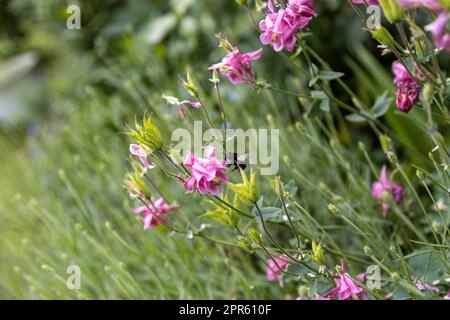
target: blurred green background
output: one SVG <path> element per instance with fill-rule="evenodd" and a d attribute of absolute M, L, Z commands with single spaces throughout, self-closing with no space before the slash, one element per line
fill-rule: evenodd
<path fill-rule="evenodd" d="M 179 84 L 187 65 L 191 66 L 208 102 L 215 106 L 208 67 L 224 55 L 213 34 L 220 32 L 244 52 L 262 47 L 245 10 L 230 0 L 71 1 L 49 0 L 3 0 L 0 7 L 0 238 L 0 298 L 61 299 L 175 298 L 232 299 L 286 298 L 287 291 L 265 280 L 264 265 L 249 254 L 238 248 L 222 246 L 199 238 L 188 239 L 160 228 L 144 232 L 140 221 L 130 213 L 132 204 L 120 186 L 126 170 L 129 140 L 121 132 L 146 110 L 153 111 L 165 135 L 181 123 L 176 110 L 161 101 L 161 94 L 186 96 Z M 377 51 L 375 42 L 368 39 L 354 13 L 340 1 L 316 1 L 320 17 L 312 22 L 311 29 L 314 35 L 309 42 L 335 70 L 347 73 L 345 80 L 368 102 L 387 89 L 391 89 L 390 57 L 372 58 Z M 224 79 L 223 92 L 231 122 L 246 127 L 271 125 L 282 128 L 284 151 L 295 163 L 320 179 L 335 179 L 324 155 L 314 155 L 314 142 L 299 138 L 296 145 L 292 143 L 292 124 L 303 116 L 302 105 L 294 98 L 251 91 L 244 86 L 230 86 Z M 290 69 L 287 58 L 265 46 L 263 60 L 254 63 L 258 79 L 267 79 L 281 87 L 299 91 L 308 82 Z M 197 227 L 204 223 L 198 216 L 204 212 L 195 199 L 183 196 L 181 187 L 161 176 L 156 178 L 163 190 L 171 191 Z M 338 127 L 342 142 L 353 147 L 354 141 L 363 140 L 370 146 L 377 143 L 365 126 Z M 71 264 L 79 265 L 82 271 L 82 290 L 68 290 L 65 283 L 67 267 Z M 81 30 L 66 29 L 67 7 L 76 3 L 81 9 Z M 327 209 L 315 201 L 317 194 L 305 187 L 300 190 L 319 214 Z M 407 143 L 427 146 L 419 141 L 405 134 Z M 313 158 L 323 162 L 323 166 L 310 164 Z M 379 149 L 373 153 L 374 159 L 382 159 Z M 263 13 L 254 11 L 258 21 Z M 215 234 L 226 232 L 216 227 Z M 389 117 L 399 119 L 398 115 L 391 113 Z M 173 188 L 180 188 L 176 196 Z"/>

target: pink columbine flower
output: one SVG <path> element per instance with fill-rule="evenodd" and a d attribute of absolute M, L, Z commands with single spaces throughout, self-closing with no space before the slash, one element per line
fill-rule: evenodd
<path fill-rule="evenodd" d="M 394 75 L 394 81 L 393 81 L 397 88 L 396 97 L 396 105 L 399 110 L 406 113 L 410 111 L 412 108 L 421 91 L 421 85 L 414 80 L 409 74 L 404 65 L 400 61 L 395 61 L 392 66 L 392 71 Z M 422 76 L 421 72 L 417 71 L 417 67 L 416 70 L 412 75 L 417 78 L 421 78 Z"/>
<path fill-rule="evenodd" d="M 434 44 L 436 48 L 445 50 L 450 52 L 450 34 L 445 31 L 446 24 L 449 18 L 449 13 L 443 12 L 439 14 L 436 20 L 426 26 L 424 29 L 432 33 L 433 39 Z"/>
<path fill-rule="evenodd" d="M 267 265 L 266 274 L 266 279 L 269 281 L 279 281 L 279 285 L 282 287 L 283 286 L 282 279 L 283 275 L 282 271 L 286 270 L 289 264 L 286 255 L 282 255 L 277 257 L 273 257 L 273 259 L 270 259 L 266 260 Z"/>
<path fill-rule="evenodd" d="M 145 169 L 151 169 L 155 168 L 156 165 L 152 163 L 149 163 L 147 159 L 147 153 L 144 149 L 144 148 L 139 145 L 135 144 L 130 144 L 129 149 L 130 153 L 137 156 L 143 165 Z"/>
<path fill-rule="evenodd" d="M 253 82 L 254 74 L 252 70 L 251 65 L 252 61 L 260 58 L 262 54 L 262 49 L 245 53 L 241 53 L 237 47 L 232 47 L 232 51 L 228 52 L 226 56 L 218 63 L 211 66 L 208 70 L 213 70 L 217 69 L 224 75 L 228 77 L 229 81 L 233 84 L 245 83 L 249 86 L 253 86 Z"/>
<path fill-rule="evenodd" d="M 440 292 L 440 290 L 438 287 L 431 285 L 425 283 L 416 277 L 413 278 L 413 283 L 416 287 L 418 289 L 421 291 L 429 291 L 434 292 L 437 294 L 441 293 Z"/>
<path fill-rule="evenodd" d="M 444 300 L 450 300 L 450 289 L 445 297 L 444 295 Z"/>
<path fill-rule="evenodd" d="M 186 114 L 186 110 L 184 108 L 185 105 L 187 105 L 191 107 L 192 108 L 197 109 L 201 108 L 201 103 L 199 102 L 195 102 L 188 100 L 184 100 L 180 102 L 179 101 L 179 105 L 178 112 L 181 118 L 185 118 Z"/>
<path fill-rule="evenodd" d="M 264 45 L 272 45 L 275 51 L 279 52 L 284 49 L 291 51 L 293 50 L 296 42 L 295 33 L 299 30 L 305 28 L 313 17 L 317 15 L 313 9 L 311 0 L 289 0 L 286 9 L 281 9 L 275 11 L 272 1 L 269 0 L 268 5 L 269 12 L 266 15 L 265 19 L 261 20 L 259 24 L 259 27 L 263 33 L 259 36 L 261 41 Z"/>
<path fill-rule="evenodd" d="M 143 220 L 144 224 L 144 229 L 152 228 L 160 224 L 166 224 L 168 219 L 164 216 L 170 212 L 174 211 L 179 207 L 176 205 L 169 205 L 162 197 L 155 201 L 154 197 L 151 197 L 149 206 L 142 206 L 134 208 L 132 212 L 137 213 L 144 212 Z"/>
<path fill-rule="evenodd" d="M 438 0 L 398 0 L 398 3 L 402 6 L 406 8 L 417 8 L 421 6 L 422 6 L 435 11 L 439 11 L 442 10 L 442 6 L 440 5 Z"/>
<path fill-rule="evenodd" d="M 226 162 L 223 160 L 218 160 L 216 157 L 216 148 L 208 146 L 204 148 L 205 158 L 201 158 L 190 152 L 187 153 L 183 163 L 183 165 L 191 170 L 191 175 L 184 183 L 184 187 L 188 192 L 192 192 L 197 189 L 203 194 L 206 193 L 210 193 L 217 196 L 220 192 L 221 186 L 228 181 L 228 177 L 224 171 L 227 169 Z"/>
<path fill-rule="evenodd" d="M 400 204 L 403 202 L 403 194 L 404 190 L 401 186 L 394 182 L 391 183 L 388 176 L 386 166 L 383 166 L 380 175 L 380 179 L 372 184 L 372 196 L 373 198 L 382 200 L 382 205 L 384 217 L 388 213 L 389 205 L 383 201 L 386 192 L 391 194 L 395 203 Z"/>
<path fill-rule="evenodd" d="M 347 300 L 351 299 L 356 300 L 366 300 L 367 296 L 364 291 L 365 290 L 352 280 L 347 272 L 347 270 L 344 262 L 342 259 L 341 265 L 343 272 L 342 274 L 339 273 L 336 275 L 335 284 L 337 286 L 326 293 L 317 300 L 321 300 L 330 299 L 336 297 L 340 300 Z M 365 279 L 365 274 L 361 274 L 357 276 L 359 281 L 363 282 Z"/>

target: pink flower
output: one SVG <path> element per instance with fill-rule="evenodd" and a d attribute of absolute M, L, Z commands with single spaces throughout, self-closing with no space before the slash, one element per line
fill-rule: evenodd
<path fill-rule="evenodd" d="M 231 52 L 228 52 L 221 62 L 213 65 L 208 69 L 211 70 L 218 69 L 223 75 L 227 76 L 230 82 L 234 84 L 244 83 L 250 86 L 252 86 L 254 75 L 251 66 L 251 62 L 260 58 L 262 54 L 262 49 L 246 53 L 241 53 L 237 47 L 233 47 Z"/>
<path fill-rule="evenodd" d="M 135 144 L 130 144 L 129 149 L 130 153 L 137 156 L 140 160 L 144 167 L 144 168 L 148 169 L 152 169 L 156 167 L 156 165 L 152 163 L 149 164 L 147 158 L 147 153 L 144 149 L 144 148 L 139 145 Z"/>
<path fill-rule="evenodd" d="M 201 103 L 199 102 L 195 102 L 188 100 L 184 100 L 179 103 L 182 105 L 188 105 L 193 108 L 196 109 L 201 108 Z"/>
<path fill-rule="evenodd" d="M 209 146 L 204 148 L 205 158 L 198 157 L 190 152 L 187 153 L 183 163 L 183 165 L 191 170 L 191 175 L 184 183 L 184 187 L 187 191 L 192 192 L 197 189 L 203 194 L 206 193 L 210 193 L 214 195 L 219 195 L 221 186 L 228 181 L 228 176 L 223 171 L 227 169 L 225 161 L 216 159 L 216 149 Z"/>
<path fill-rule="evenodd" d="M 323 300 L 322 298 L 330 299 L 336 297 L 340 300 L 346 300 L 350 299 L 357 300 L 363 300 L 368 299 L 366 295 L 363 288 L 361 287 L 350 278 L 347 272 L 343 259 L 341 262 L 341 266 L 343 270 L 342 274 L 338 273 L 336 276 L 335 283 L 336 287 L 327 292 L 323 297 L 318 296 Z M 365 279 L 365 274 L 361 274 L 357 276 L 359 281 L 363 282 Z"/>
<path fill-rule="evenodd" d="M 280 286 L 282 286 L 282 279 L 283 275 L 282 271 L 286 270 L 289 264 L 286 256 L 282 255 L 281 256 L 266 260 L 267 266 L 268 266 L 266 270 L 266 279 L 269 281 L 279 281 Z"/>
<path fill-rule="evenodd" d="M 372 196 L 373 198 L 382 200 L 383 213 L 385 217 L 389 209 L 389 205 L 383 201 L 386 192 L 391 194 L 395 203 L 401 204 L 403 200 L 403 193 L 404 191 L 402 187 L 394 182 L 391 183 L 388 176 L 386 166 L 383 166 L 380 175 L 380 179 L 372 184 Z"/>
<path fill-rule="evenodd" d="M 421 90 L 421 86 L 412 78 L 402 63 L 398 61 L 395 61 L 392 66 L 392 71 L 394 75 L 394 79 L 393 81 L 397 88 L 396 97 L 396 105 L 398 109 L 402 112 L 409 112 L 412 108 Z M 417 78 L 422 78 L 421 72 L 417 71 L 417 66 L 413 76 Z"/>
<path fill-rule="evenodd" d="M 151 197 L 149 206 L 142 206 L 134 208 L 132 212 L 137 213 L 143 212 L 144 214 L 143 220 L 144 224 L 144 229 L 152 228 L 160 224 L 166 224 L 167 220 L 165 216 L 168 213 L 174 211 L 179 207 L 176 205 L 171 205 L 167 204 L 165 200 L 162 197 L 155 201 L 153 197 Z"/>
<path fill-rule="evenodd" d="M 425 31 L 426 30 L 432 33 L 434 43 L 435 47 L 439 49 L 443 49 L 450 52 L 450 34 L 445 32 L 446 24 L 449 18 L 449 13 L 445 12 L 442 12 L 435 21 L 425 27 Z"/>
<path fill-rule="evenodd" d="M 312 18 L 317 15 L 312 8 L 312 0 L 291 0 L 289 1 L 286 9 L 279 9 L 276 13 L 272 1 L 268 2 L 269 13 L 267 13 L 265 19 L 261 20 L 258 27 L 264 32 L 260 36 L 261 42 L 265 45 L 272 45 L 275 51 L 278 52 L 284 49 L 291 51 L 293 50 L 296 42 L 295 34 L 298 30 L 306 27 Z"/>
<path fill-rule="evenodd" d="M 434 292 L 437 294 L 441 293 L 438 287 L 427 284 L 420 280 L 416 277 L 413 278 L 413 283 L 416 287 L 418 289 L 422 291 L 429 291 Z"/>
<path fill-rule="evenodd" d="M 444 295 L 444 300 L 450 300 L 450 289 L 445 297 Z"/>
<path fill-rule="evenodd" d="M 404 7 L 407 8 L 416 8 L 422 6 L 435 11 L 438 11 L 442 10 L 442 6 L 439 4 L 438 0 L 398 0 L 399 4 Z"/>
<path fill-rule="evenodd" d="M 355 4 L 363 4 L 367 3 L 369 5 L 377 5 L 379 4 L 378 0 L 353 0 L 351 1 Z"/>

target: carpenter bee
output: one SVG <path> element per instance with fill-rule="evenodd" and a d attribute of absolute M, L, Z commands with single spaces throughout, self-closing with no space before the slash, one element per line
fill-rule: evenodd
<path fill-rule="evenodd" d="M 245 170 L 247 166 L 246 162 L 248 158 L 248 154 L 240 154 L 231 152 L 227 152 L 229 153 L 226 153 L 225 158 L 228 168 L 232 168 L 232 172 L 240 169 Z"/>

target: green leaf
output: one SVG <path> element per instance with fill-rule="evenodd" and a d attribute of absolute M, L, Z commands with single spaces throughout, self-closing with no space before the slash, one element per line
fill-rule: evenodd
<path fill-rule="evenodd" d="M 345 74 L 340 72 L 328 71 L 320 71 L 319 75 L 318 76 L 319 79 L 328 81 L 337 79 L 344 76 Z"/>
<path fill-rule="evenodd" d="M 376 100 L 373 106 L 370 111 L 375 116 L 373 117 L 378 118 L 382 116 L 386 113 L 393 102 L 393 98 L 392 97 L 388 97 L 388 93 L 386 90 L 381 97 L 380 95 Z"/>
<path fill-rule="evenodd" d="M 358 114 L 357 114 L 353 113 L 355 114 L 346 115 L 345 117 L 347 121 L 357 123 L 366 122 L 367 120 L 366 118 Z"/>
<path fill-rule="evenodd" d="M 320 107 L 321 101 L 319 100 L 314 100 L 310 105 L 306 113 L 306 116 L 309 118 L 313 118 L 319 114 L 321 113 L 321 111 Z"/>
<path fill-rule="evenodd" d="M 324 91 L 318 90 L 312 90 L 310 94 L 313 99 L 320 100 L 324 100 L 328 99 L 328 97 L 325 93 Z"/>

